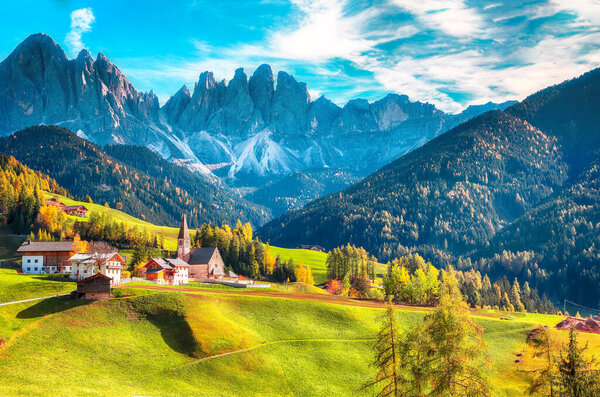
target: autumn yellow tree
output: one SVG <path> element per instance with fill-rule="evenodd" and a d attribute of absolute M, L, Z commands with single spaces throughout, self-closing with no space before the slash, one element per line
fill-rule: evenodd
<path fill-rule="evenodd" d="M 81 240 L 81 239 L 78 233 L 74 236 L 73 243 L 73 251 L 78 253 L 83 252 L 87 252 L 88 250 L 88 244 L 85 240 Z"/>
<path fill-rule="evenodd" d="M 269 275 L 273 273 L 275 266 L 276 260 L 276 256 L 270 253 L 269 247 L 268 243 L 265 247 L 264 253 L 263 264 L 263 272 L 265 275 Z"/>

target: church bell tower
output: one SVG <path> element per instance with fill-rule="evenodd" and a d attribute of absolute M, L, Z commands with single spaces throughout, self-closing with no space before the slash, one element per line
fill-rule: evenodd
<path fill-rule="evenodd" d="M 177 242 L 177 258 L 181 259 L 187 262 L 189 261 L 191 248 L 191 242 L 190 235 L 185 214 L 183 214 Z"/>

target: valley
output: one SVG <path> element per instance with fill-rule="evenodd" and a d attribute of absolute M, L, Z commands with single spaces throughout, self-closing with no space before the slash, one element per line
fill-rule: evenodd
<path fill-rule="evenodd" d="M 252 292 L 244 293 L 198 291 L 174 292 L 125 288 L 124 292 L 130 297 L 88 304 L 70 309 L 60 300 L 44 303 L 59 312 L 45 316 L 35 304 L 1 307 L 0 338 L 12 335 L 0 350 L 4 392 L 42 395 L 64 393 L 107 395 L 121 394 L 202 395 L 226 394 L 267 395 L 346 395 L 349 389 L 357 391 L 373 370 L 368 364 L 380 309 L 298 299 L 294 293 L 277 297 L 253 296 Z M 493 367 L 488 369 L 498 396 L 522 394 L 528 382 L 527 370 L 539 365 L 526 344 L 526 335 L 538 324 L 552 325 L 560 320 L 559 316 L 516 314 L 509 320 L 499 319 L 505 315 L 492 311 L 474 311 L 474 319 L 485 328 L 484 336 L 493 359 Z M 403 329 L 422 317 L 428 309 L 399 306 L 398 317 Z M 600 346 L 598 336 L 581 334 L 583 339 L 590 341 L 591 347 Z M 94 376 L 84 383 L 76 381 L 87 372 L 90 365 L 94 368 Z M 45 370 L 49 364 L 75 376 L 63 377 L 60 372 Z M 29 368 L 26 374 L 18 371 L 20 364 Z M 561 340 L 567 332 L 554 331 Z M 515 363 L 516 353 L 524 355 Z M 39 354 L 31 355 L 32 347 Z"/>
<path fill-rule="evenodd" d="M 119 3 L 27 2 L 0 2 L 5 24 L 0 24 L 0 241 L 0 396 L 254 396 L 501 397 L 506 396 L 597 397 L 600 393 L 600 277 L 600 3 L 589 1 L 476 2 L 472 1 L 315 1 L 159 2 Z"/>

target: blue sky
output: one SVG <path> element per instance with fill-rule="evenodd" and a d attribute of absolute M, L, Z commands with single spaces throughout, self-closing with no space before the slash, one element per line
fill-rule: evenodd
<path fill-rule="evenodd" d="M 445 111 L 458 112 L 467 105 L 523 98 L 534 91 L 575 76 L 600 65 L 600 0 L 499 0 L 483 1 L 461 0 L 391 0 L 369 1 L 323 0 L 174 0 L 170 1 L 58 0 L 51 1 L 3 0 L 0 4 L 0 59 L 5 57 L 30 33 L 43 32 L 50 34 L 72 58 L 85 46 L 93 55 L 101 51 L 124 72 L 139 90 L 155 90 L 162 103 L 184 83 L 192 88 L 202 70 L 212 70 L 218 78 L 230 79 L 236 67 L 243 67 L 249 76 L 260 63 L 270 63 L 275 71 L 285 70 L 307 84 L 313 100 L 322 94 L 341 105 L 350 99 L 359 97 L 375 100 L 390 92 L 408 95 L 411 99 L 431 102 Z"/>

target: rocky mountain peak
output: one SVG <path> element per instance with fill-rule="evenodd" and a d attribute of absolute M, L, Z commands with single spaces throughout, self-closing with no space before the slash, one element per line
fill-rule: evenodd
<path fill-rule="evenodd" d="M 305 83 L 298 83 L 295 78 L 286 72 L 280 71 L 277 78 L 277 85 L 273 95 L 271 111 L 271 126 L 274 131 L 280 133 L 285 131 L 290 132 L 306 131 L 307 127 L 307 121 L 306 116 L 310 102 L 310 97 Z"/>
<path fill-rule="evenodd" d="M 261 64 L 256 70 L 249 80 L 249 93 L 256 109 L 260 111 L 263 120 L 265 124 L 270 124 L 270 114 L 271 102 L 274 90 L 274 81 L 272 69 L 268 64 Z"/>

